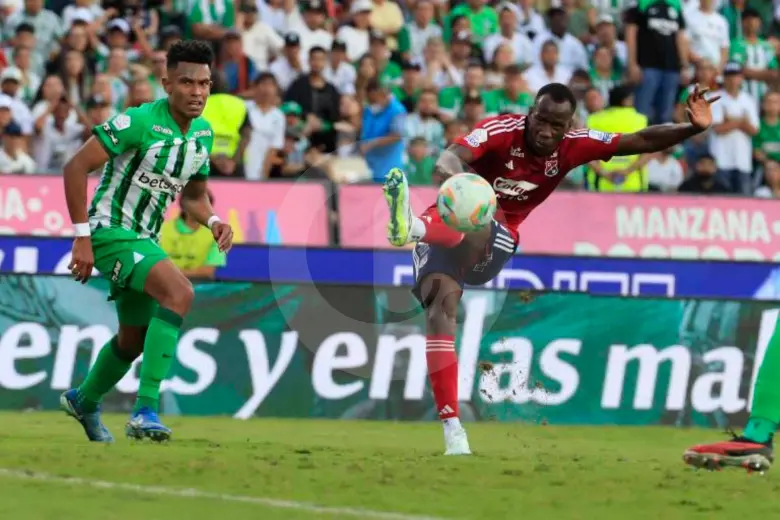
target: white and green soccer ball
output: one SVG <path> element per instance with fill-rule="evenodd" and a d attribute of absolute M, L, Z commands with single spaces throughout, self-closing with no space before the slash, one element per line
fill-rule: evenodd
<path fill-rule="evenodd" d="M 497 206 L 496 195 L 489 182 L 479 175 L 468 173 L 455 174 L 445 181 L 440 187 L 437 198 L 437 208 L 443 222 L 452 228 L 462 232 L 470 232 L 479 230 L 492 222 Z"/>

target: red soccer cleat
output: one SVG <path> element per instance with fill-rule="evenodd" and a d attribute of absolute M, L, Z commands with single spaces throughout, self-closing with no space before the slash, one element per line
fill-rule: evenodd
<path fill-rule="evenodd" d="M 709 444 L 692 446 L 683 455 L 684 462 L 697 468 L 703 468 L 711 470 L 719 470 L 725 466 L 742 467 L 750 472 L 755 471 L 764 472 L 771 467 L 773 460 L 773 449 L 771 440 L 767 443 L 760 443 L 741 437 L 734 436 L 731 440 Z"/>

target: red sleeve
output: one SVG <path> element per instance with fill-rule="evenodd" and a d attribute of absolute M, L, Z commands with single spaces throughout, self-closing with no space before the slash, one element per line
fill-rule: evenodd
<path fill-rule="evenodd" d="M 491 151 L 503 149 L 507 149 L 512 143 L 514 132 L 522 129 L 524 125 L 524 119 L 516 115 L 506 114 L 485 119 L 475 126 L 470 133 L 455 140 L 455 143 L 467 148 L 472 152 L 473 158 L 475 160 L 479 159 Z"/>
<path fill-rule="evenodd" d="M 569 143 L 569 149 L 567 154 L 570 159 L 572 168 L 585 164 L 595 160 L 607 161 L 615 155 L 622 134 L 604 132 L 595 130 L 582 130 L 575 132 L 573 136 L 568 137 Z"/>

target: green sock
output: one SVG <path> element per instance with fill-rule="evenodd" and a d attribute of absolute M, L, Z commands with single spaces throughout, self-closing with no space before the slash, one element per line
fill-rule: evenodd
<path fill-rule="evenodd" d="M 776 382 L 780 381 L 780 319 L 765 351 L 764 357 L 758 372 L 755 384 L 750 418 L 744 433 L 745 437 L 757 442 L 768 442 L 780 423 L 780 385 Z"/>
<path fill-rule="evenodd" d="M 113 336 L 101 350 L 95 363 L 88 373 L 86 378 L 78 388 L 79 402 L 85 412 L 94 412 L 105 394 L 106 394 L 121 380 L 131 367 L 133 362 L 120 358 L 118 347 L 118 336 Z"/>
<path fill-rule="evenodd" d="M 154 318 L 150 322 L 144 344 L 144 352 L 141 367 L 139 392 L 134 411 L 147 406 L 158 412 L 159 406 L 159 396 L 161 383 L 168 375 L 174 356 L 183 319 L 180 315 L 168 309 L 161 307 Z"/>

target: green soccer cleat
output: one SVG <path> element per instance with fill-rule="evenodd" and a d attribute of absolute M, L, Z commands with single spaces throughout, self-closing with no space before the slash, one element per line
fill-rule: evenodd
<path fill-rule="evenodd" d="M 385 177 L 385 181 L 383 187 L 384 195 L 388 205 L 390 216 L 387 227 L 387 237 L 389 242 L 394 246 L 401 247 L 408 243 L 412 222 L 412 214 L 409 197 L 410 193 L 408 182 L 403 171 L 397 168 L 392 168 Z"/>

